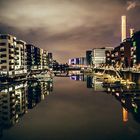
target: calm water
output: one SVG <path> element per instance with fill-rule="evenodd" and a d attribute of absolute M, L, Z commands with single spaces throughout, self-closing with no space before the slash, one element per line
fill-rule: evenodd
<path fill-rule="evenodd" d="M 140 140 L 140 99 L 138 93 L 125 92 L 124 94 L 121 94 L 122 90 L 121 88 L 102 87 L 102 82 L 97 80 L 92 77 L 82 76 L 73 76 L 71 77 L 55 77 L 52 82 L 36 82 L 20 83 L 10 86 L 12 85 L 7 86 L 1 93 L 0 101 L 1 103 L 1 118 L 0 135 L 2 140 L 26 140 L 37 140 L 41 139 L 50 140 L 100 140 L 116 140 L 120 139 L 133 140 Z M 129 95 L 123 95 L 126 93 L 130 93 Z"/>

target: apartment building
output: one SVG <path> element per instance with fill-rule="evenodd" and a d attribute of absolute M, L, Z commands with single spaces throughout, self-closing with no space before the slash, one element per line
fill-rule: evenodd
<path fill-rule="evenodd" d="M 133 62 L 135 66 L 135 64 L 138 65 L 140 64 L 140 31 L 137 32 L 136 31 L 132 37 L 132 41 L 133 45 L 132 44 L 133 48 Z"/>
<path fill-rule="evenodd" d="M 46 50 L 40 49 L 40 59 L 41 67 L 39 68 L 43 69 L 47 69 L 48 67 L 48 52 Z"/>
<path fill-rule="evenodd" d="M 15 48 L 15 74 L 27 73 L 27 57 L 26 46 L 26 42 L 25 42 L 21 40 L 17 40 L 17 42 L 16 40 L 17 44 Z"/>
<path fill-rule="evenodd" d="M 52 53 L 48 53 L 47 51 L 37 47 L 31 44 L 26 44 L 26 42 L 22 40 L 17 40 L 16 37 L 13 36 L 8 34 L 0 34 L 0 74 L 4 74 L 8 76 L 22 75 L 27 73 L 27 69 L 28 71 L 32 70 L 36 70 L 40 69 L 40 70 L 44 69 L 48 69 L 49 65 L 51 68 L 53 61 Z"/>
<path fill-rule="evenodd" d="M 1 74 L 12 75 L 14 75 L 15 65 L 15 53 L 16 41 L 16 37 L 13 36 L 8 34 L 2 35 L 0 33 L 0 68 Z"/>
<path fill-rule="evenodd" d="M 27 69 L 29 70 L 33 69 L 31 70 L 35 70 L 41 68 L 41 63 L 40 59 L 41 61 L 40 48 L 37 47 L 31 44 L 26 44 L 27 49 L 26 47 L 27 51 Z"/>

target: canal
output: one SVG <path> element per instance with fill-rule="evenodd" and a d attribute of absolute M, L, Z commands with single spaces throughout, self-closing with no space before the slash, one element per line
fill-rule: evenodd
<path fill-rule="evenodd" d="M 81 75 L 83 76 L 60 77 L 54 77 L 53 82 L 41 83 L 32 82 L 30 83 L 23 83 L 23 87 L 15 85 L 14 91 L 12 91 L 12 87 L 8 87 L 13 94 L 11 97 L 6 96 L 1 96 L 1 123 L 0 130 L 1 140 L 39 140 L 119 140 L 134 140 L 132 139 L 139 140 L 140 138 L 140 99 L 138 94 L 128 95 L 123 94 L 117 89 L 116 91 L 111 89 L 112 88 L 107 89 L 102 87 L 102 82 L 97 80 L 92 77 Z M 16 100 L 14 106 L 11 106 L 11 102 L 8 102 L 10 98 L 16 96 L 20 91 L 22 94 L 25 94 L 20 101 L 20 105 Z M 13 111 L 9 107 L 14 108 L 14 115 L 9 113 Z M 8 99 L 2 102 L 4 97 Z M 8 105 L 5 108 L 3 104 Z M 15 94 L 15 89 L 18 91 Z M 5 94 L 11 94 L 10 92 Z M 28 88 L 27 90 L 26 85 Z"/>

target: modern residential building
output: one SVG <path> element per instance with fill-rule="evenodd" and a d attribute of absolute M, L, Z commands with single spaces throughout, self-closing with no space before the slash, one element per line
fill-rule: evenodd
<path fill-rule="evenodd" d="M 53 66 L 52 65 L 53 61 L 53 57 L 52 53 L 48 52 L 48 62 L 47 62 L 49 67 L 52 68 Z"/>
<path fill-rule="evenodd" d="M 136 32 L 138 33 L 133 33 L 135 34 L 131 37 L 133 38 L 128 38 L 124 40 L 123 41 L 120 45 L 114 48 L 112 49 L 114 50 L 108 51 L 110 50 L 106 50 L 106 64 L 109 65 L 113 65 L 114 67 L 123 68 L 129 68 L 135 66 L 133 65 L 137 65 L 140 64 L 140 51 L 139 47 L 140 45 L 139 38 L 140 32 Z"/>
<path fill-rule="evenodd" d="M 106 59 L 107 60 L 105 60 L 107 65 L 112 65 L 113 61 L 112 60 L 111 54 L 112 56 L 113 47 L 111 50 L 107 50 L 105 51 Z"/>
<path fill-rule="evenodd" d="M 124 61 L 123 64 L 125 65 L 122 65 L 126 68 L 134 66 L 133 65 L 133 53 L 134 55 L 132 45 L 132 39 L 131 38 L 127 38 L 126 41 L 125 39 L 121 45 L 120 52 L 121 50 L 121 58 L 122 56 Z M 122 61 L 122 58 L 121 59 Z"/>
<path fill-rule="evenodd" d="M 18 74 L 27 73 L 27 57 L 26 46 L 26 42 L 25 42 L 21 40 L 17 40 L 16 43 L 17 43 L 15 49 L 15 74 Z"/>
<path fill-rule="evenodd" d="M 27 69 L 28 71 L 33 70 L 39 70 L 48 69 L 49 64 L 51 67 L 53 60 L 52 53 L 49 53 L 45 50 L 37 47 L 31 44 L 26 44 L 26 42 L 21 40 L 17 40 L 17 38 L 11 35 L 7 34 L 0 34 L 0 74 L 4 74 L 11 77 L 22 75 L 24 74 L 25 76 L 27 73 Z"/>
<path fill-rule="evenodd" d="M 137 65 L 139 65 L 140 63 L 140 31 L 136 32 L 135 32 L 132 37 L 132 41 L 133 45 L 132 44 L 133 48 L 133 63 Z"/>
<path fill-rule="evenodd" d="M 41 60 L 40 62 L 41 58 L 40 53 L 40 48 L 37 47 L 31 44 L 26 44 L 27 50 L 27 68 L 28 70 L 32 70 L 41 69 Z"/>
<path fill-rule="evenodd" d="M 0 34 L 0 68 L 1 74 L 12 75 L 14 75 L 15 65 L 15 53 L 16 41 L 16 37 L 13 36 L 8 34 Z"/>
<path fill-rule="evenodd" d="M 48 69 L 48 52 L 46 50 L 40 49 L 40 54 L 41 52 L 40 56 L 41 55 L 40 59 L 41 63 L 41 69 Z"/>

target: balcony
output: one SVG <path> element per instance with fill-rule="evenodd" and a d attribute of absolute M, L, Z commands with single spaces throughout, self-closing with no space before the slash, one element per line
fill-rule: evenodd
<path fill-rule="evenodd" d="M 14 51 L 13 50 L 9 50 L 9 54 L 14 54 Z"/>
<path fill-rule="evenodd" d="M 8 50 L 5 48 L 0 48 L 0 52 L 6 52 Z"/>
<path fill-rule="evenodd" d="M 1 53 L 0 58 L 4 58 L 8 56 L 6 54 L 2 54 Z"/>

